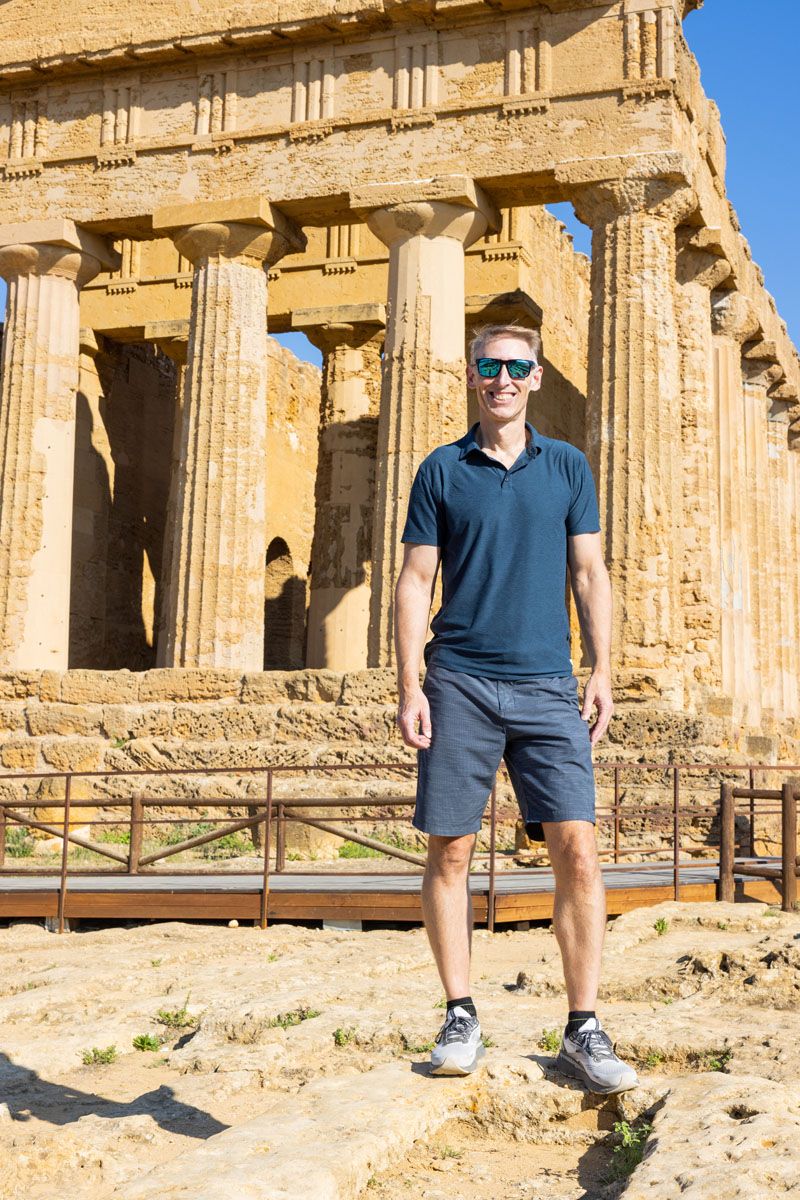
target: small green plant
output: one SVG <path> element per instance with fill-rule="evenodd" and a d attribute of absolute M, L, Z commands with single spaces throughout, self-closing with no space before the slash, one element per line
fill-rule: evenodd
<path fill-rule="evenodd" d="M 781 908 L 777 906 L 769 906 L 764 914 L 765 916 L 774 917 L 780 917 L 782 912 Z"/>
<path fill-rule="evenodd" d="M 187 1008 L 189 997 L 188 992 L 183 1005 L 180 1009 L 174 1010 L 159 1009 L 155 1018 L 156 1022 L 172 1029 L 180 1029 L 194 1027 L 197 1025 L 198 1021 L 197 1017 L 190 1015 Z"/>
<path fill-rule="evenodd" d="M 345 841 L 339 849 L 339 857 L 346 859 L 367 859 L 384 857 L 381 852 L 366 846 L 350 841 Z"/>
<path fill-rule="evenodd" d="M 652 1051 L 646 1055 L 643 1061 L 645 1066 L 649 1069 L 653 1069 L 661 1064 L 664 1060 L 664 1056 L 662 1052 L 658 1051 Z"/>
<path fill-rule="evenodd" d="M 83 1064 L 88 1066 L 110 1064 L 117 1060 L 117 1050 L 115 1045 L 111 1045 L 105 1048 L 92 1047 L 90 1050 L 84 1050 L 82 1054 L 82 1060 Z"/>
<path fill-rule="evenodd" d="M 437 1009 L 447 1009 L 447 999 L 444 997 L 437 1001 L 434 1007 Z"/>
<path fill-rule="evenodd" d="M 492 1048 L 496 1047 L 496 1043 L 492 1037 L 485 1034 L 482 1039 L 485 1048 Z"/>
<path fill-rule="evenodd" d="M 701 1069 L 706 1071 L 725 1072 L 727 1067 L 731 1060 L 733 1052 L 730 1047 L 724 1047 L 718 1051 L 710 1051 L 705 1054 L 701 1062 Z"/>
<path fill-rule="evenodd" d="M 409 1053 L 416 1054 L 429 1053 L 435 1046 L 435 1041 L 427 1041 L 417 1043 L 404 1034 L 401 1037 L 404 1050 Z"/>
<path fill-rule="evenodd" d="M 216 826 L 210 822 L 198 822 L 188 825 L 188 829 L 183 827 L 189 823 L 185 821 L 178 821 L 172 826 L 167 828 L 167 832 L 164 838 L 165 844 L 172 845 L 212 832 Z"/>
<path fill-rule="evenodd" d="M 158 1051 L 162 1045 L 162 1040 L 160 1036 L 149 1034 L 144 1034 L 136 1036 L 132 1040 L 132 1044 L 135 1049 L 141 1051 Z"/>
<path fill-rule="evenodd" d="M 729 927 L 729 923 L 721 920 L 717 922 L 717 928 L 720 930 L 727 930 Z"/>
<path fill-rule="evenodd" d="M 667 919 L 663 917 L 660 917 L 656 919 L 653 927 L 659 936 L 663 935 L 667 932 L 669 925 Z"/>
<path fill-rule="evenodd" d="M 613 1131 L 619 1141 L 614 1147 L 611 1168 L 612 1180 L 619 1181 L 627 1178 L 642 1160 L 646 1141 L 652 1130 L 652 1124 L 645 1122 L 630 1124 L 626 1121 L 616 1121 L 613 1126 Z"/>
<path fill-rule="evenodd" d="M 20 827 L 13 826 L 7 830 L 6 839 L 6 851 L 10 857 L 18 858 L 31 856 L 34 851 L 34 841 L 27 830 Z"/>
<path fill-rule="evenodd" d="M 453 1147 L 446 1145 L 440 1149 L 440 1159 L 459 1159 L 462 1157 L 462 1153 Z"/>
<path fill-rule="evenodd" d="M 279 1027 L 283 1029 L 287 1029 L 300 1024 L 306 1020 L 312 1019 L 320 1015 L 320 1010 L 316 1010 L 306 1007 L 301 1008 L 282 1014 L 277 1015 L 268 1022 L 268 1027 Z"/>
<path fill-rule="evenodd" d="M 163 962 L 163 958 L 157 958 L 155 959 L 151 959 L 151 966 L 155 968 L 160 966 Z"/>
<path fill-rule="evenodd" d="M 130 845 L 130 829 L 113 825 L 107 828 L 99 830 L 97 834 L 97 841 L 103 843 L 109 844 Z"/>
<path fill-rule="evenodd" d="M 540 1048 L 544 1050 L 549 1054 L 554 1055 L 558 1053 L 561 1043 L 561 1035 L 557 1029 L 543 1029 L 538 1043 Z"/>
<path fill-rule="evenodd" d="M 343 1047 L 349 1045 L 356 1037 L 356 1031 L 354 1027 L 343 1028 L 339 1026 L 333 1033 L 334 1044 L 338 1047 Z"/>
<path fill-rule="evenodd" d="M 274 962 L 278 960 L 279 956 L 277 952 L 273 951 L 267 957 L 267 962 Z"/>
<path fill-rule="evenodd" d="M 128 745 L 131 740 L 129 737 L 116 737 L 111 740 L 112 747 L 116 749 L 121 749 Z"/>

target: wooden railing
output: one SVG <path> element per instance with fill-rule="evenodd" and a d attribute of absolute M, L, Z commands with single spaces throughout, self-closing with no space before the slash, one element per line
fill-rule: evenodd
<path fill-rule="evenodd" d="M 780 789 L 735 788 L 731 783 L 722 783 L 720 795 L 720 849 L 718 895 L 719 900 L 733 901 L 735 897 L 735 874 L 770 879 L 780 884 L 783 911 L 793 911 L 797 901 L 797 878 L 800 873 L 800 857 L 797 853 L 798 820 L 797 811 L 800 787 L 785 781 Z M 737 860 L 735 853 L 736 799 L 747 799 L 752 831 L 754 824 L 755 804 L 760 800 L 780 803 L 780 807 L 759 810 L 761 816 L 781 816 L 781 858 L 763 860 L 756 863 Z M 753 840 L 751 832 L 751 849 Z"/>
<path fill-rule="evenodd" d="M 0 874 L 53 875 L 52 869 L 9 867 L 6 855 L 6 830 L 25 826 L 61 839 L 57 928 L 64 929 L 64 906 L 68 888 L 70 844 L 89 850 L 109 860 L 118 870 L 72 869 L 72 875 L 146 875 L 196 873 L 197 867 L 172 867 L 168 873 L 153 869 L 157 863 L 244 830 L 253 830 L 254 846 L 260 841 L 261 877 L 260 924 L 266 928 L 270 875 L 286 871 L 286 826 L 295 821 L 422 869 L 425 856 L 357 831 L 358 822 L 406 819 L 415 797 L 408 795 L 368 799 L 358 796 L 275 796 L 275 780 L 290 774 L 364 773 L 412 775 L 417 763 L 394 763 L 138 770 L 121 772 L 19 773 L 0 775 L 0 784 L 64 779 L 64 799 L 36 797 L 0 799 Z M 786 783 L 780 791 L 754 787 L 756 772 L 800 773 L 798 765 L 709 763 L 653 763 L 627 762 L 595 762 L 595 773 L 613 772 L 613 802 L 596 806 L 597 826 L 610 826 L 608 846 L 599 845 L 599 856 L 618 863 L 631 857 L 664 859 L 665 850 L 670 854 L 674 899 L 681 899 L 681 872 L 708 865 L 709 858 L 689 862 L 682 858 L 682 823 L 699 817 L 719 825 L 720 899 L 733 898 L 733 874 L 782 880 L 784 907 L 795 905 L 797 872 L 788 870 L 789 857 L 796 866 L 796 789 Z M 217 776 L 262 778 L 264 791 L 258 795 L 188 798 L 138 794 L 123 798 L 103 793 L 86 800 L 72 797 L 76 780 L 147 780 L 180 777 L 212 778 Z M 749 799 L 749 852 L 754 857 L 758 798 L 794 797 L 783 804 L 782 858 L 753 864 L 733 859 L 733 802 L 738 798 Z M 148 808 L 191 809 L 245 808 L 247 817 L 202 817 L 218 827 L 143 854 L 144 828 L 185 823 L 186 817 L 147 817 Z M 72 829 L 77 812 L 99 808 L 126 810 L 122 821 L 88 819 L 83 825 L 125 824 L 129 827 L 127 849 L 91 839 Z M 488 805 L 489 848 L 475 855 L 488 866 L 488 926 L 494 928 L 498 823 L 518 816 L 516 809 L 500 809 L 496 781 Z M 623 775 L 630 773 L 639 776 L 648 772 L 663 772 L 669 781 L 670 803 L 626 805 L 621 798 Z M 685 803 L 681 791 L 692 773 L 747 773 L 749 787 L 740 789 L 725 781 L 711 804 Z M 645 819 L 650 830 L 663 830 L 668 846 L 623 845 L 623 821 L 633 816 Z M 310 809 L 367 809 L 365 816 L 348 816 L 346 826 L 303 811 Z M 64 811 L 58 823 L 40 820 L 29 812 L 48 808 Z M 647 870 L 651 862 L 629 862 L 631 870 Z M 706 845 L 713 853 L 713 835 Z M 306 874 L 325 874 L 312 869 Z"/>

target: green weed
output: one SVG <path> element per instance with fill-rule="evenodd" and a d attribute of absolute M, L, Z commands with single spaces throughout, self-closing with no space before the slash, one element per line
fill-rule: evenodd
<path fill-rule="evenodd" d="M 485 1034 L 482 1039 L 484 1044 L 485 1048 L 492 1048 L 496 1047 L 496 1043 L 492 1037 Z"/>
<path fill-rule="evenodd" d="M 617 1181 L 626 1179 L 642 1161 L 646 1141 L 652 1130 L 652 1124 L 645 1122 L 630 1124 L 626 1121 L 616 1121 L 613 1126 L 613 1132 L 619 1140 L 613 1151 L 613 1158 L 611 1166 L 611 1178 Z"/>
<path fill-rule="evenodd" d="M 301 1008 L 279 1015 L 271 1019 L 268 1023 L 268 1027 L 279 1027 L 283 1029 L 287 1029 L 300 1024 L 306 1020 L 312 1019 L 320 1015 L 320 1010 L 316 1010 L 306 1007 Z"/>
<path fill-rule="evenodd" d="M 346 859 L 360 859 L 377 858 L 384 857 L 381 852 L 351 841 L 344 841 L 339 850 L 339 857 Z"/>
<path fill-rule="evenodd" d="M 31 856 L 34 852 L 34 841 L 27 830 L 21 827 L 12 826 L 7 830 L 6 839 L 6 851 L 10 857 L 18 858 Z"/>
<path fill-rule="evenodd" d="M 333 1033 L 334 1044 L 338 1047 L 343 1047 L 349 1045 L 356 1037 L 356 1031 L 354 1027 L 343 1028 L 339 1026 Z"/>
<path fill-rule="evenodd" d="M 160 1049 L 162 1044 L 161 1036 L 149 1034 L 143 1034 L 137 1036 L 132 1039 L 132 1044 L 135 1049 L 141 1051 L 156 1051 Z"/>
<path fill-rule="evenodd" d="M 84 1050 L 82 1054 L 82 1061 L 84 1065 L 101 1065 L 113 1063 L 118 1057 L 117 1050 L 114 1044 L 102 1049 L 97 1047 L 93 1047 L 89 1050 Z"/>
<path fill-rule="evenodd" d="M 438 1000 L 434 1006 L 437 1009 L 447 1009 L 447 999 L 443 997 L 439 1001 Z"/>
<path fill-rule="evenodd" d="M 428 1053 L 434 1048 L 435 1042 L 431 1041 L 416 1043 L 405 1034 L 401 1034 L 401 1039 L 404 1051 L 414 1054 Z"/>
<path fill-rule="evenodd" d="M 174 1010 L 159 1009 L 155 1018 L 156 1022 L 172 1029 L 183 1029 L 197 1026 L 198 1022 L 198 1018 L 189 1014 L 187 1008 L 189 993 L 187 995 L 183 1005 L 180 1009 Z"/>
<path fill-rule="evenodd" d="M 701 1069 L 706 1071 L 725 1072 L 727 1067 L 731 1060 L 733 1052 L 730 1047 L 724 1047 L 720 1050 L 707 1052 L 703 1057 L 701 1061 Z"/>
<path fill-rule="evenodd" d="M 667 919 L 663 917 L 660 917 L 656 919 L 653 927 L 659 936 L 663 935 L 667 932 L 669 925 Z"/>
<path fill-rule="evenodd" d="M 460 1159 L 463 1153 L 448 1145 L 445 1145 L 439 1150 L 440 1158 L 445 1159 Z"/>
<path fill-rule="evenodd" d="M 151 966 L 155 968 L 160 966 L 163 962 L 163 958 L 157 958 L 155 959 L 151 959 Z"/>
<path fill-rule="evenodd" d="M 126 845 L 130 845 L 130 829 L 112 825 L 107 828 L 99 830 L 96 835 L 96 840 L 100 843 Z"/>
<path fill-rule="evenodd" d="M 646 1055 L 643 1061 L 645 1066 L 649 1069 L 652 1069 L 660 1065 L 664 1060 L 664 1056 L 662 1052 L 658 1051 L 653 1051 Z"/>
<path fill-rule="evenodd" d="M 545 1050 L 548 1054 L 555 1055 L 559 1052 L 561 1041 L 561 1035 L 558 1029 L 543 1029 L 538 1044 L 541 1049 Z"/>

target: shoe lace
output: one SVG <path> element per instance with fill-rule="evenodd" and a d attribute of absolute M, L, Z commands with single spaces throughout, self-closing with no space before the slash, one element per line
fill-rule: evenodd
<path fill-rule="evenodd" d="M 609 1037 L 603 1030 L 577 1031 L 571 1038 L 595 1060 L 615 1057 L 613 1047 Z"/>
<path fill-rule="evenodd" d="M 474 1023 L 473 1018 L 452 1014 L 447 1017 L 436 1038 L 437 1043 L 448 1044 L 454 1041 L 466 1040 Z"/>

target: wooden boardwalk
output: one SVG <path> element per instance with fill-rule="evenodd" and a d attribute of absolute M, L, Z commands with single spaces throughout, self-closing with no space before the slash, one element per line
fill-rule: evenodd
<path fill-rule="evenodd" d="M 69 874 L 62 913 L 66 919 L 231 919 L 260 921 L 263 883 L 261 874 L 205 873 Z M 286 873 L 270 875 L 267 903 L 267 920 L 352 920 L 421 923 L 420 873 Z M 672 861 L 643 864 L 613 864 L 603 866 L 609 916 L 676 898 L 674 870 Z M 494 888 L 494 925 L 551 918 L 553 907 L 553 874 L 548 868 L 497 871 Z M 54 917 L 59 909 L 59 875 L 0 874 L 0 919 Z M 715 901 L 719 866 L 714 859 L 678 869 L 678 896 L 683 902 Z M 490 925 L 490 880 L 488 872 L 476 871 L 469 876 L 476 922 Z M 737 875 L 736 898 L 780 902 L 780 892 L 771 881 Z"/>

